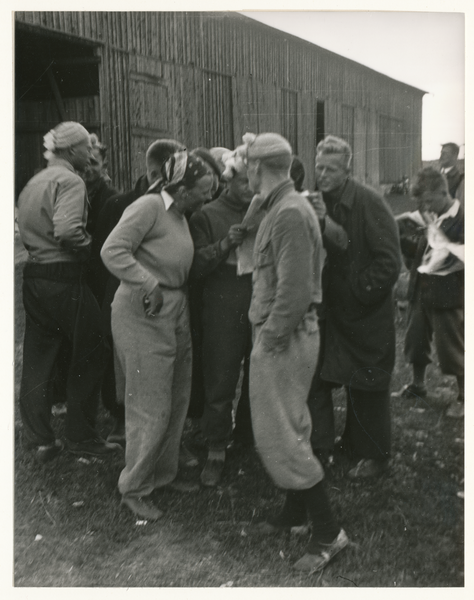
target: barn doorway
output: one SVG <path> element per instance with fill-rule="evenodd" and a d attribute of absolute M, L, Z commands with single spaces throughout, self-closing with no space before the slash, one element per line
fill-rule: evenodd
<path fill-rule="evenodd" d="M 31 177 L 46 165 L 43 156 L 43 135 L 61 121 L 68 120 L 78 121 L 90 131 L 100 135 L 99 72 L 100 59 L 96 44 L 62 35 L 43 31 L 37 27 L 28 26 L 16 23 L 15 35 L 15 202 L 20 191 Z"/>

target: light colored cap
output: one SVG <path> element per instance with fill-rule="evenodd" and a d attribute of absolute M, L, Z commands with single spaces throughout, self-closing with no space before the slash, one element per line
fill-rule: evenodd
<path fill-rule="evenodd" d="M 255 136 L 252 141 L 250 137 L 251 134 L 246 134 L 243 139 L 247 144 L 247 154 L 248 158 L 257 159 L 261 158 L 261 159 L 279 156 L 292 156 L 292 148 L 288 141 L 282 136 L 276 133 L 263 133 Z"/>
<path fill-rule="evenodd" d="M 44 145 L 46 149 L 52 152 L 56 150 L 65 149 L 82 142 L 90 140 L 90 134 L 82 125 L 76 122 L 70 121 L 61 123 L 47 133 L 44 137 Z"/>

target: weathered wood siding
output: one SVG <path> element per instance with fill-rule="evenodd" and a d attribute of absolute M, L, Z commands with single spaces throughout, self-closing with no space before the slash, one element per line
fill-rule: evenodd
<path fill-rule="evenodd" d="M 115 180 L 123 187 L 129 186 L 138 173 L 143 171 L 143 154 L 149 142 L 164 135 L 179 139 L 191 147 L 199 145 L 237 145 L 246 131 L 276 131 L 293 137 L 297 152 L 305 164 L 307 175 L 306 185 L 312 186 L 316 139 L 316 101 L 324 102 L 325 133 L 339 135 L 352 141 L 354 148 L 353 170 L 355 177 L 376 186 L 388 179 L 413 174 L 421 165 L 421 123 L 422 91 L 394 80 L 355 62 L 235 13 L 163 12 L 38 12 L 15 12 L 16 21 L 97 43 L 101 61 L 100 71 L 101 81 L 100 115 L 103 140 L 110 146 L 110 161 Z M 397 135 L 390 133 L 388 149 L 380 147 L 387 144 L 387 134 L 380 131 L 380 123 L 392 119 L 399 123 Z"/>

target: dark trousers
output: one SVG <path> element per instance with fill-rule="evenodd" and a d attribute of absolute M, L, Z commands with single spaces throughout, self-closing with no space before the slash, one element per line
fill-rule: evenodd
<path fill-rule="evenodd" d="M 391 432 L 390 399 L 389 390 L 375 391 L 356 390 L 346 386 L 347 402 L 347 411 L 345 429 L 342 437 L 343 441 L 348 443 L 349 447 L 355 455 L 361 458 L 380 460 L 389 458 L 391 446 Z"/>
<path fill-rule="evenodd" d="M 115 277 L 110 276 L 105 285 L 105 292 L 103 296 L 101 308 L 103 328 L 105 332 L 107 343 L 105 348 L 103 381 L 101 389 L 101 396 L 103 405 L 109 412 L 112 417 L 121 423 L 125 423 L 125 412 L 124 397 L 118 398 L 117 393 L 116 369 L 121 367 L 115 364 L 117 360 L 114 351 L 114 346 L 111 325 L 111 305 L 115 296 L 119 283 Z"/>
<path fill-rule="evenodd" d="M 202 364 L 202 301 L 203 287 L 201 279 L 189 283 L 189 298 L 191 334 L 193 361 L 192 368 L 191 393 L 190 402 L 187 416 L 191 418 L 197 419 L 202 417 L 204 406 L 204 396 L 205 398 Z"/>
<path fill-rule="evenodd" d="M 26 439 L 33 444 L 44 445 L 52 443 L 55 438 L 51 425 L 51 407 L 55 399 L 54 387 L 62 352 L 65 346 L 69 348 L 69 361 L 65 389 L 68 409 L 66 418 L 65 435 L 71 441 L 78 442 L 97 436 L 94 425 L 103 373 L 104 340 L 100 310 L 94 297 L 88 287 L 83 283 L 80 265 L 68 263 L 55 263 L 46 265 L 26 264 L 24 272 L 23 299 L 26 315 L 26 322 L 23 351 L 23 366 L 20 397 L 20 407 Z"/>
<path fill-rule="evenodd" d="M 320 376 L 323 359 L 325 343 L 326 329 L 324 320 L 319 320 L 320 338 L 320 348 L 315 373 L 313 378 L 308 396 L 308 406 L 310 411 L 312 422 L 311 444 L 314 451 L 321 450 L 327 450 L 332 451 L 334 447 L 335 432 L 334 417 L 332 398 L 332 392 L 333 384 L 322 380 Z"/>
<path fill-rule="evenodd" d="M 252 333 L 248 317 L 251 295 L 251 275 L 237 276 L 235 266 L 220 267 L 219 277 L 209 278 L 204 288 L 202 322 L 203 330 L 202 359 L 205 399 L 201 428 L 210 448 L 224 449 L 230 440 L 232 433 L 232 409 L 243 361 L 244 372 L 236 419 L 238 433 L 242 440 L 252 438 L 249 395 L 249 369 Z"/>
<path fill-rule="evenodd" d="M 388 390 L 376 391 L 357 390 L 346 386 L 347 410 L 345 429 L 342 438 L 353 454 L 362 458 L 382 459 L 390 457 L 391 439 L 390 396 Z M 334 446 L 335 431 L 332 395 L 332 389 L 341 385 L 322 380 L 320 376 L 324 355 L 326 329 L 324 320 L 320 320 L 321 347 L 317 365 L 308 397 L 308 405 L 312 420 L 312 427 L 311 444 L 314 451 L 321 450 L 332 450 Z"/>

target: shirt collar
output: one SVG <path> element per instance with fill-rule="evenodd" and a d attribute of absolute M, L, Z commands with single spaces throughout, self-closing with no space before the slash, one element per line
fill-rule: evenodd
<path fill-rule="evenodd" d="M 174 202 L 173 198 L 169 193 L 164 190 L 161 191 L 161 196 L 163 200 L 165 206 L 165 210 L 168 211 L 171 206 Z"/>
<path fill-rule="evenodd" d="M 444 174 L 446 174 L 450 172 L 454 167 L 453 166 L 449 166 L 451 167 L 443 168 L 441 169 L 441 173 Z"/>

